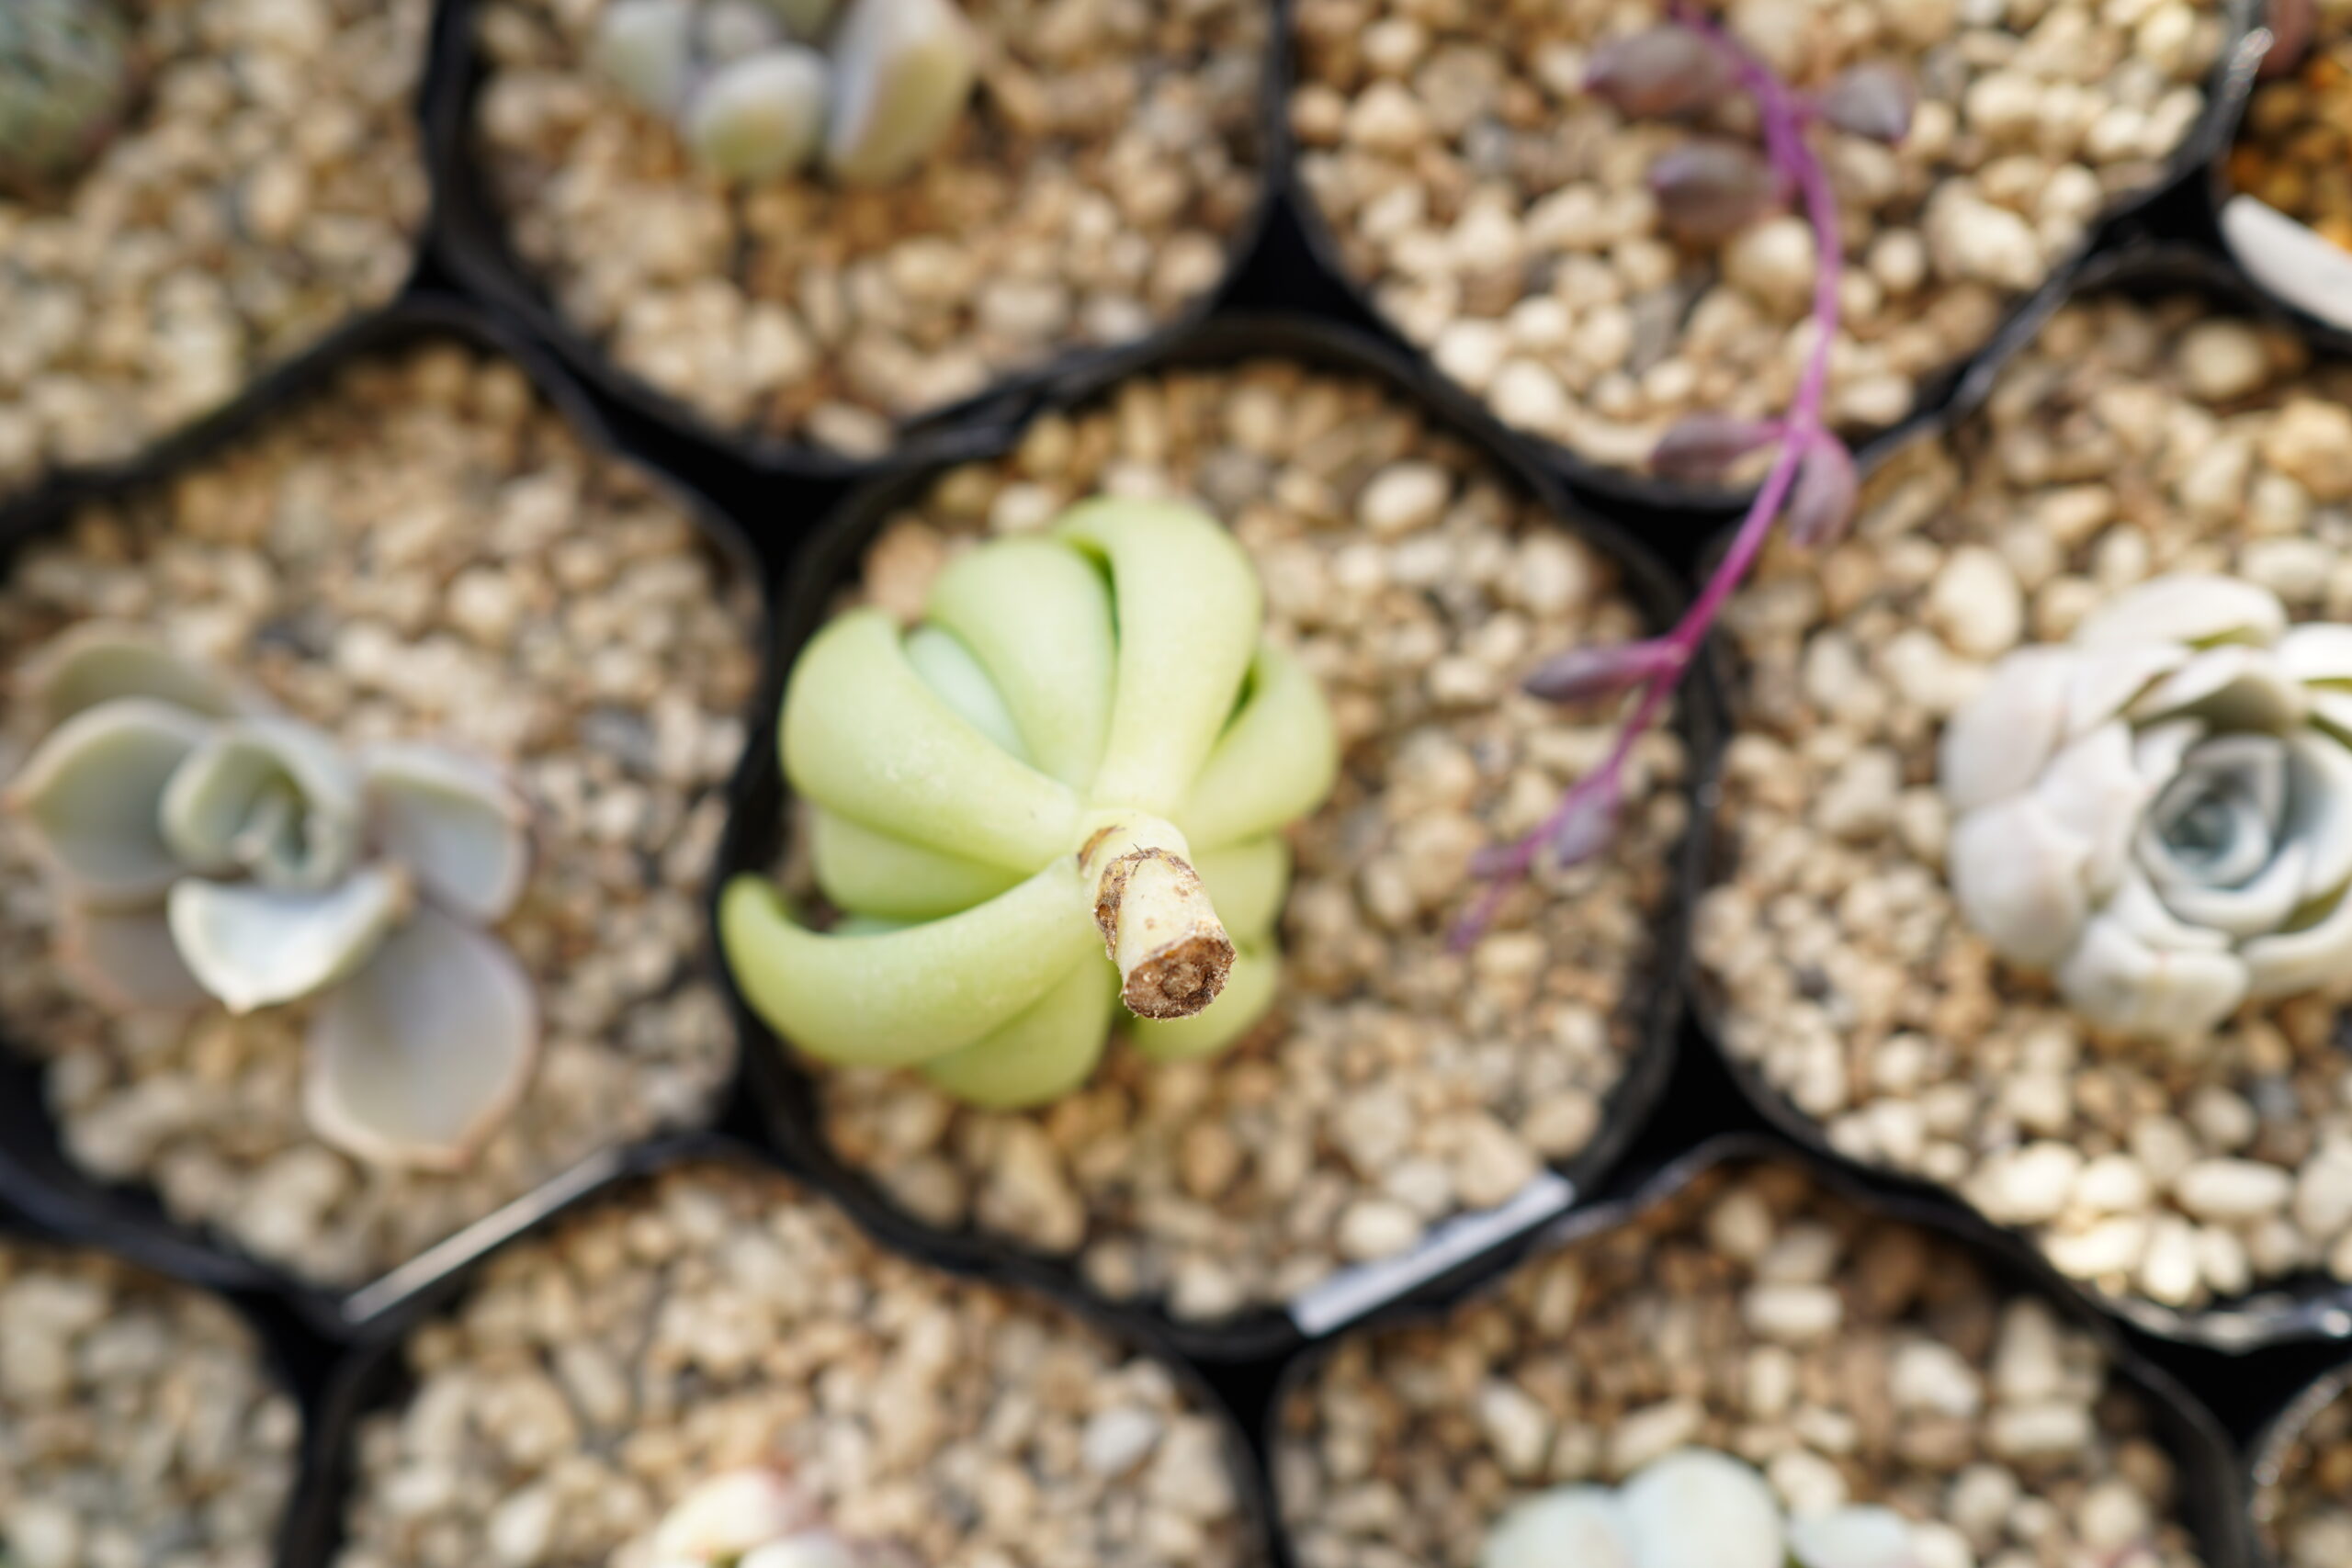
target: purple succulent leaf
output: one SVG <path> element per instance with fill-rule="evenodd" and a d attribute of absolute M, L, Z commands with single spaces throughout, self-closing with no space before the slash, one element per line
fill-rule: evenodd
<path fill-rule="evenodd" d="M 1860 475 L 1853 458 L 1845 444 L 1824 432 L 1809 445 L 1801 462 L 1784 522 L 1790 540 L 1799 548 L 1822 548 L 1841 538 L 1851 526 L 1859 509 Z"/>
<path fill-rule="evenodd" d="M 1757 150 L 1740 142 L 1718 139 L 1697 140 L 1664 152 L 1652 164 L 1647 179 L 1665 222 L 1682 240 L 1697 244 L 1724 241 L 1781 204 L 1786 191 L 1786 178 Z"/>
<path fill-rule="evenodd" d="M 1618 773 L 1607 773 L 1591 789 L 1579 788 L 1551 831 L 1546 846 L 1549 860 L 1555 868 L 1567 868 L 1590 861 L 1606 851 L 1615 833 L 1623 794 Z"/>
<path fill-rule="evenodd" d="M 1557 704 L 1582 704 L 1615 696 L 1650 681 L 1678 671 L 1685 659 L 1680 647 L 1662 638 L 1624 644 L 1572 649 L 1547 659 L 1522 683 L 1527 694 Z"/>
<path fill-rule="evenodd" d="M 2291 73 L 2302 64 L 2313 44 L 2318 23 L 2316 0 L 2270 0 L 2266 22 L 2273 42 L 2259 64 L 2257 75 L 2264 80 L 2277 79 Z"/>
<path fill-rule="evenodd" d="M 1741 458 L 1779 442 L 1783 429 L 1778 422 L 1746 419 L 1705 411 L 1687 415 L 1669 427 L 1651 453 L 1649 466 L 1657 476 L 1679 482 L 1708 483 L 1720 481 Z"/>
<path fill-rule="evenodd" d="M 1841 130 L 1884 143 L 1897 144 L 1908 135 L 1918 99 L 1916 82 L 1906 71 L 1889 62 L 1872 62 L 1857 64 L 1841 73 L 1820 96 L 1817 107 L 1823 118 Z"/>
<path fill-rule="evenodd" d="M 1631 118 L 1658 118 L 1694 113 L 1720 98 L 1732 84 L 1730 69 L 1721 51 L 1707 39 L 1687 28 L 1664 23 L 1601 44 L 1590 56 L 1584 80 L 1585 89 Z"/>

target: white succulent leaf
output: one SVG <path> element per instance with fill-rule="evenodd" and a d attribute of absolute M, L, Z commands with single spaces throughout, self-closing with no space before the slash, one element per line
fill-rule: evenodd
<path fill-rule="evenodd" d="M 813 156 L 823 134 L 831 88 L 826 63 L 817 53 L 795 44 L 783 43 L 719 65 L 693 95 L 683 127 L 687 142 L 706 166 L 729 179 L 751 181 L 775 178 L 800 168 Z"/>
<path fill-rule="evenodd" d="M 344 877 L 355 863 L 362 823 L 359 774 L 330 737 L 296 720 L 270 717 L 234 721 L 218 728 L 171 777 L 161 804 L 163 836 L 187 868 L 208 874 L 243 874 L 268 889 L 321 892 Z"/>
<path fill-rule="evenodd" d="M 449 913 L 477 924 L 494 924 L 511 912 L 527 880 L 530 858 L 527 807 L 499 769 L 472 756 L 424 743 L 400 742 L 371 747 L 359 757 L 371 834 L 383 852 L 412 872 L 424 896 Z"/>
<path fill-rule="evenodd" d="M 213 732 L 212 720 L 171 703 L 137 695 L 108 701 L 76 713 L 49 734 L 10 783 L 6 803 L 32 829 L 41 854 L 71 904 L 113 908 L 134 908 L 159 900 L 186 869 L 163 830 L 163 799 L 172 778 Z"/>
<path fill-rule="evenodd" d="M 2085 619 L 2071 643 L 2024 648 L 2002 661 L 1947 727 L 1939 746 L 1939 784 L 1954 816 L 1946 859 L 1961 915 L 2007 962 L 2049 972 L 2070 1006 L 2094 1026 L 2118 1033 L 2182 1043 L 2211 1032 L 2244 1002 L 2352 982 L 2352 626 L 2290 626 L 2269 591 L 2223 576 L 2184 573 L 2139 584 Z"/>
<path fill-rule="evenodd" d="M 684 102 L 694 77 L 696 8 L 692 0 L 614 0 L 605 10 L 592 56 L 595 66 L 643 108 L 661 116 L 674 112 Z"/>
<path fill-rule="evenodd" d="M 1595 1486 L 1557 1486 L 1513 1506 L 1489 1532 L 1480 1559 L 1480 1568 L 1555 1568 L 1555 1564 L 1572 1563 L 1583 1568 L 1639 1568 L 1628 1519 L 1616 1492 Z"/>
<path fill-rule="evenodd" d="M 759 1547 L 815 1528 L 820 1521 L 807 1495 L 780 1471 L 749 1467 L 711 1477 L 689 1491 L 661 1521 L 652 1539 L 652 1553 L 656 1561 L 712 1563 L 729 1562 Z"/>
<path fill-rule="evenodd" d="M 322 891 L 298 891 L 189 877 L 173 886 L 165 906 L 171 933 L 182 959 L 201 985 L 235 1014 L 312 996 L 356 972 L 414 906 L 410 879 L 395 868 L 370 866 Z"/>
<path fill-rule="evenodd" d="M 1794 1517 L 1789 1524 L 1789 1553 L 1799 1568 L 1921 1568 L 1910 1523 L 1901 1515 L 1881 1506 L 1848 1506 L 1825 1513 Z"/>
<path fill-rule="evenodd" d="M 150 698 L 209 718 L 226 718 L 252 705 L 207 664 L 180 656 L 139 627 L 108 621 L 87 621 L 61 633 L 28 661 L 19 682 L 46 728 L 52 728 L 76 715 L 105 703 L 129 697 Z"/>
<path fill-rule="evenodd" d="M 1630 1477 L 1619 1493 L 1638 1568 L 1783 1568 L 1786 1532 L 1778 1500 L 1763 1476 L 1748 1464 L 1712 1450 L 1687 1448 L 1668 1453 Z"/>
<path fill-rule="evenodd" d="M 835 86 L 826 138 L 826 160 L 832 175 L 846 185 L 871 186 L 890 185 L 906 176 L 947 136 L 961 117 L 978 73 L 979 48 L 972 26 L 953 0 L 851 0 L 831 45 Z"/>

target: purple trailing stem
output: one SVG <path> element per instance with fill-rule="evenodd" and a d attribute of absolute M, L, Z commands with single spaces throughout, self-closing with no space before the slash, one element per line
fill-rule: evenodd
<path fill-rule="evenodd" d="M 1772 467 L 1721 561 L 1696 601 L 1667 636 L 1634 647 L 1640 672 L 1621 688 L 1640 693 L 1603 762 L 1570 787 L 1541 827 L 1519 841 L 1489 850 L 1473 866 L 1490 884 L 1453 933 L 1456 948 L 1466 947 L 1490 925 L 1511 886 L 1526 876 L 1548 848 L 1562 867 L 1593 858 L 1608 846 L 1623 803 L 1623 772 L 1634 746 L 1662 713 L 1691 667 L 1726 602 L 1749 571 L 1793 491 L 1814 513 L 1797 531 L 1820 543 L 1841 528 L 1853 505 L 1853 465 L 1842 443 L 1823 424 L 1831 353 L 1839 328 L 1843 248 L 1836 197 L 1826 171 L 1806 140 L 1805 128 L 1818 114 L 1815 105 L 1784 84 L 1763 62 L 1693 7 L 1678 0 L 1668 7 L 1672 21 L 1708 41 L 1757 105 L 1769 162 L 1796 189 L 1810 220 L 1817 254 L 1813 318 L 1817 329 L 1794 399 L 1776 425 L 1780 446 Z M 1826 513 L 1842 502 L 1843 514 Z"/>

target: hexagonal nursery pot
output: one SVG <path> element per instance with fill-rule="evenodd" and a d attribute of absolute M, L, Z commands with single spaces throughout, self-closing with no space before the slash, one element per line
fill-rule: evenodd
<path fill-rule="evenodd" d="M 456 0 L 429 116 L 435 161 L 448 191 L 441 250 L 458 276 L 559 348 L 576 371 L 629 407 L 774 471 L 853 479 L 983 451 L 1028 409 L 1034 390 L 1165 340 L 1202 319 L 1261 232 L 1275 197 L 1270 165 L 1278 89 L 1271 18 L 1251 0 L 1187 9 L 1078 7 L 1049 26 L 1011 0 L 955 0 L 989 37 L 967 122 L 905 181 L 876 191 L 839 190 L 820 173 L 781 175 L 732 190 L 694 164 L 676 130 L 632 103 L 590 62 L 601 6 L 550 6 L 542 0 Z M 1149 58 L 1136 81 L 1115 67 L 1137 49 Z"/>
<path fill-rule="evenodd" d="M 1290 1563 L 1354 1562 L 1376 1544 L 1404 1560 L 1466 1562 L 1504 1511 L 1555 1485 L 1612 1483 L 1684 1444 L 1713 1449 L 1757 1465 L 1792 1517 L 1857 1503 L 1891 1506 L 1918 1526 L 1917 1562 L 1991 1561 L 2005 1547 L 2068 1551 L 2087 1560 L 2246 1568 L 2236 1468 L 2222 1429 L 2183 1389 L 2132 1352 L 2111 1324 L 2062 1291 L 2025 1247 L 1941 1206 L 1893 1198 L 1777 1140 L 1747 1134 L 1718 1139 L 1679 1159 L 1634 1194 L 1564 1220 L 1529 1258 L 1449 1309 L 1389 1314 L 1315 1348 L 1292 1366 L 1278 1394 L 1269 1436 Z"/>
<path fill-rule="evenodd" d="M 388 304 L 409 283 L 429 220 L 430 192 L 418 115 L 434 16 L 434 0 L 325 0 L 293 20 L 226 4 L 121 6 L 123 83 L 105 92 L 51 58 L 46 110 L 25 103 L 41 66 L 24 51 L 42 12 L 100 18 L 111 8 L 31 1 L 11 8 L 11 126 L 26 141 L 0 164 L 0 314 L 12 323 L 0 367 L 0 501 L 15 501 L 40 488 L 151 468 L 207 442 L 206 429 L 273 398 L 357 321 Z M 36 139 L 66 134 L 83 152 L 47 171 L 28 166 Z M 102 39 L 115 32 L 96 19 L 82 22 Z M 73 59 L 109 59 L 105 44 Z"/>
<path fill-rule="evenodd" d="M 835 1208 L 736 1145 L 706 1137 L 639 1151 L 614 1175 L 457 1273 L 398 1315 L 403 1337 L 374 1343 L 347 1362 L 327 1396 L 320 1442 L 288 1559 L 288 1568 L 322 1568 L 335 1561 L 639 1561 L 657 1519 L 690 1487 L 720 1472 L 766 1464 L 790 1472 L 840 1533 L 922 1551 L 920 1562 L 1034 1553 L 1037 1560 L 1256 1568 L 1267 1555 L 1263 1485 L 1240 1432 L 1195 1374 L 1128 1330 L 1098 1327 L 1089 1313 L 982 1279 L 951 1277 L 876 1249 Z"/>
<path fill-rule="evenodd" d="M 1508 691 L 1519 670 L 1566 643 L 1628 636 L 1671 615 L 1676 596 L 1637 547 L 1579 517 L 1562 532 L 1554 493 L 1476 411 L 1352 334 L 1295 320 L 1221 320 L 1157 364 L 1037 420 L 1002 459 L 910 478 L 855 500 L 808 545 L 783 629 L 787 661 L 828 615 L 862 592 L 906 620 L 918 615 L 930 574 L 958 538 L 1042 525 L 1067 503 L 1096 491 L 1192 493 L 1231 520 L 1263 573 L 1273 636 L 1295 642 L 1333 698 L 1345 752 L 1336 800 L 1298 827 L 1277 1011 L 1224 1056 L 1154 1067 L 1117 1042 L 1086 1087 L 1038 1111 L 962 1111 L 912 1074 L 814 1066 L 744 1010 L 750 1083 L 775 1134 L 878 1232 L 922 1254 L 974 1261 L 1142 1306 L 1197 1355 L 1259 1354 L 1322 1333 L 1515 1238 L 1571 1203 L 1645 1118 L 1668 1070 L 1679 943 L 1668 873 L 1684 841 L 1681 786 L 1708 766 L 1711 692 L 1694 682 L 1673 734 L 1645 741 L 1624 846 L 1595 865 L 1520 891 L 1468 956 L 1449 951 L 1447 930 L 1476 898 L 1466 863 L 1489 834 L 1530 829 L 1566 778 L 1598 762 L 1606 720 L 1564 720 Z M 807 839 L 777 764 L 772 728 L 735 803 L 727 866 L 806 889 Z"/>
<path fill-rule="evenodd" d="M 1725 507 L 1758 479 L 1735 468 L 1736 491 L 1648 473 L 1651 450 L 1670 423 L 1691 412 L 1779 420 L 1796 389 L 1815 277 L 1803 204 L 1677 239 L 1649 183 L 1660 153 L 1759 144 L 1750 95 L 1724 80 L 1682 106 L 1668 87 L 1691 76 L 1628 77 L 1627 91 L 1655 96 L 1660 110 L 1632 122 L 1586 85 L 1600 47 L 1675 9 L 1588 1 L 1544 6 L 1430 6 L 1392 0 L 1291 0 L 1298 69 L 1291 98 L 1303 225 L 1326 266 L 1446 373 L 1538 441 L 1580 490 L 1653 504 Z M 1827 9 L 1707 5 L 1687 10 L 1722 18 L 1792 86 L 1821 94 L 1848 65 L 1901 69 L 1916 103 L 1893 147 L 1855 133 L 1815 131 L 1849 237 L 1842 355 L 1831 378 L 1827 423 L 1870 452 L 1944 402 L 2007 320 L 2062 288 L 2104 224 L 2150 204 L 2220 148 L 2245 88 L 2244 39 L 2259 0 L 2204 0 L 2165 7 L 2158 25 L 2043 10 L 2013 28 L 2000 11 L 1922 4 L 1881 9 L 1879 32 L 1859 40 L 1831 31 Z"/>
<path fill-rule="evenodd" d="M 1792 1136 L 1871 1167 L 1941 1187 L 2032 1235 L 2087 1297 L 2152 1333 L 2230 1349 L 2344 1334 L 2352 1189 L 2333 1109 L 2344 1034 L 2340 1005 L 2319 991 L 2253 1000 L 2210 1030 L 2168 1044 L 2127 1021 L 2092 1028 L 2060 966 L 2002 959 L 1951 888 L 1948 847 L 1957 812 L 1939 785 L 1939 745 L 1987 670 L 2018 645 L 2066 642 L 2085 616 L 2143 577 L 2212 570 L 2255 581 L 2296 622 L 2343 617 L 2332 522 L 2352 492 L 2337 434 L 2346 364 L 2319 354 L 2210 258 L 2149 250 L 2122 255 L 2020 342 L 1978 408 L 1894 456 L 1867 488 L 1855 537 L 1825 560 L 1769 552 L 1749 592 L 1761 612 L 1731 626 L 1739 675 L 1708 887 L 1693 908 L 1700 1010 L 1758 1109 Z"/>
<path fill-rule="evenodd" d="M 732 1043 L 720 997 L 704 976 L 698 892 L 723 823 L 723 784 L 739 762 L 746 716 L 772 709 L 760 660 L 764 580 L 731 521 L 618 455 L 592 407 L 529 348 L 458 304 L 424 298 L 380 317 L 169 478 L 58 502 L 23 520 L 0 583 L 0 643 L 20 676 L 9 769 L 27 794 L 33 649 L 115 643 L 88 626 L 97 611 L 170 642 L 187 671 L 220 666 L 276 711 L 254 733 L 334 734 L 366 768 L 421 752 L 362 750 L 376 742 L 451 742 L 456 788 L 499 762 L 513 771 L 489 797 L 521 828 L 471 840 L 463 865 L 404 858 L 416 842 L 392 817 L 378 817 L 344 887 L 389 886 L 392 931 L 359 968 L 287 1006 L 234 1015 L 193 987 L 160 1012 L 112 1011 L 51 955 L 62 883 L 28 875 L 37 838 L 24 815 L 10 818 L 0 1098 L 0 1192 L 60 1232 L 218 1286 L 281 1289 L 327 1335 L 345 1336 L 491 1236 L 526 1223 L 634 1139 L 708 1119 L 733 1080 Z M 407 1104 L 389 1080 L 359 1099 L 316 1098 L 334 1033 L 380 1047 L 400 1018 L 429 1015 L 458 976 L 436 959 L 421 984 L 384 977 L 413 929 L 442 938 L 474 918 L 492 938 L 456 936 L 497 983 L 474 992 L 519 1010 L 521 1046 L 444 1143 L 395 1143 L 332 1111 Z M 444 1019 L 432 1038 L 466 1040 L 424 1104 L 456 1104 L 455 1074 L 499 1038 Z M 158 931 L 160 960 L 99 971 L 109 979 L 180 973 L 188 937 Z M 512 873 L 479 902 L 451 873 L 483 864 Z M 340 1058 L 354 1072 L 386 1059 L 371 1053 Z"/>

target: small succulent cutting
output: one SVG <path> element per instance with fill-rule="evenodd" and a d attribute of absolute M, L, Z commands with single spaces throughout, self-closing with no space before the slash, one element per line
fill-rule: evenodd
<path fill-rule="evenodd" d="M 2128 590 L 2086 618 L 2068 644 L 2032 646 L 2008 655 L 1941 737 L 1939 784 L 1954 817 L 1946 862 L 1962 916 L 2011 964 L 2052 973 L 2065 1001 L 2090 1023 L 2120 1034 L 2184 1043 L 2207 1035 L 2247 999 L 2278 998 L 2344 982 L 2352 965 L 2352 626 L 2289 623 L 2283 605 L 2267 589 L 2229 577 L 2179 573 Z"/>
<path fill-rule="evenodd" d="M 912 1558 L 896 1547 L 853 1541 L 827 1529 L 814 1500 L 780 1470 L 753 1468 L 721 1473 L 693 1489 L 663 1517 L 651 1537 L 650 1557 L 616 1556 L 614 1568 L 915 1568 Z"/>
<path fill-rule="evenodd" d="M 820 1059 L 845 1065 L 917 1067 L 946 1092 L 980 1106 L 1034 1105 L 1065 1094 L 1090 1077 L 1123 1008 L 1137 1047 L 1162 1060 L 1220 1051 L 1272 1007 L 1278 963 L 1273 935 L 1291 870 L 1283 827 L 1317 808 L 1337 776 L 1337 732 L 1318 684 L 1290 653 L 1261 637 L 1261 587 L 1233 536 L 1206 514 L 1172 503 L 1100 500 L 1075 508 L 1045 535 L 990 542 L 955 558 L 934 581 L 922 624 L 907 632 L 879 609 L 854 609 L 822 628 L 797 658 L 784 698 L 780 755 L 792 788 L 813 807 L 810 849 L 817 888 L 843 918 L 827 932 L 796 922 L 773 886 L 741 876 L 723 894 L 719 933 L 729 963 L 750 1004 L 783 1036 Z"/>
<path fill-rule="evenodd" d="M 1545 821 L 1518 843 L 1493 847 L 1476 863 L 1490 886 L 1455 932 L 1459 943 L 1474 941 L 1492 921 L 1509 890 L 1542 862 L 1563 868 L 1592 859 L 1608 847 L 1623 801 L 1623 773 L 1637 740 L 1660 716 L 1695 661 L 1712 626 L 1784 514 L 1790 539 L 1803 547 L 1825 547 L 1849 528 L 1858 505 L 1859 474 L 1848 446 L 1823 423 L 1831 355 L 1839 331 L 1843 243 L 1834 188 L 1814 139 L 1839 132 L 1894 143 L 1907 134 L 1916 100 L 1915 85 L 1895 66 L 1873 62 L 1850 66 L 1816 96 L 1797 93 L 1749 50 L 1690 6 L 1675 4 L 1671 21 L 1602 44 L 1588 62 L 1585 87 L 1631 117 L 1696 118 L 1743 93 L 1755 109 L 1763 148 L 1724 136 L 1696 139 L 1660 154 L 1649 180 L 1665 224 L 1684 243 L 1712 246 L 1798 197 L 1809 217 L 1815 255 L 1811 344 L 1794 400 L 1779 421 L 1752 421 L 1697 413 L 1670 427 L 1652 454 L 1651 468 L 1661 477 L 1694 483 L 1724 483 L 1747 460 L 1774 454 L 1754 501 L 1703 592 L 1668 635 L 1629 645 L 1571 650 L 1542 665 L 1525 683 L 1532 694 L 1567 705 L 1634 697 L 1611 752 L 1568 790 Z"/>
<path fill-rule="evenodd" d="M 1925 1568 L 1909 1523 L 1900 1515 L 1882 1506 L 1845 1506 L 1827 1512 L 1787 1517 L 1770 1483 L 1750 1465 L 1712 1450 L 1687 1448 L 1669 1453 L 1637 1472 L 1621 1486 L 1573 1485 L 1555 1488 L 1514 1506 L 1489 1534 L 1480 1568 Z"/>
<path fill-rule="evenodd" d="M 948 135 L 960 118 L 978 74 L 979 44 L 955 0 L 851 0 L 836 20 L 836 0 L 616 0 L 604 13 L 595 55 L 604 72 L 650 112 L 672 118 L 684 141 L 703 164 L 728 179 L 756 182 L 794 174 L 820 154 L 826 173 L 844 186 L 880 187 L 910 175 Z"/>
<path fill-rule="evenodd" d="M 364 1161 L 436 1169 L 460 1166 L 519 1100 L 537 1054 L 537 1002 L 529 980 L 507 947 L 489 931 L 519 900 L 528 869 L 526 807 L 492 766 L 463 753 L 414 742 L 383 743 L 346 756 L 324 733 L 275 711 L 207 666 L 179 658 L 132 628 L 91 622 L 62 635 L 29 664 L 25 683 L 42 736 L 5 797 L 48 868 L 62 912 L 59 960 L 93 1001 L 122 1010 L 184 1010 L 217 1001 L 234 1014 L 309 1000 L 304 1110 L 316 1134 Z"/>
<path fill-rule="evenodd" d="M 114 0 L 8 0 L 0 6 L 0 191 L 22 195 L 50 188 L 85 168 L 111 137 L 128 110 L 133 89 L 132 46 L 129 28 Z"/>

